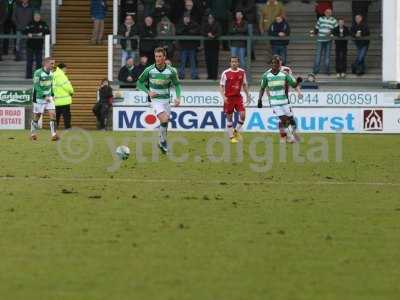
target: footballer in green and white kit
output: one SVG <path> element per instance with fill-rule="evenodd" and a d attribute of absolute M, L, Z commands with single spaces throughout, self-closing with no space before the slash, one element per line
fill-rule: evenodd
<path fill-rule="evenodd" d="M 37 135 L 36 133 L 39 127 L 38 122 L 42 114 L 47 110 L 49 115 L 50 121 L 50 125 L 52 140 L 55 141 L 59 139 L 56 132 L 56 126 L 55 124 L 56 120 L 55 105 L 53 95 L 53 75 L 52 71 L 54 67 L 54 60 L 48 56 L 44 61 L 43 67 L 35 71 L 33 78 L 33 115 L 31 123 L 31 140 L 37 140 Z"/>
<path fill-rule="evenodd" d="M 258 107 L 262 108 L 262 98 L 265 91 L 267 88 L 267 94 L 271 108 L 272 108 L 274 113 L 279 119 L 279 129 L 282 144 L 287 142 L 294 143 L 299 141 L 299 138 L 296 132 L 296 123 L 288 96 L 288 86 L 294 88 L 298 88 L 301 78 L 296 80 L 292 75 L 286 72 L 281 69 L 281 62 L 279 58 L 273 57 L 271 61 L 271 69 L 266 72 L 262 75 L 260 93 L 259 91 Z"/>
<path fill-rule="evenodd" d="M 171 94 L 170 89 L 172 85 L 175 87 L 176 95 L 175 106 L 179 106 L 180 104 L 181 89 L 176 69 L 166 63 L 166 53 L 164 48 L 156 48 L 154 52 L 155 54 L 155 64 L 152 65 L 145 69 L 138 79 L 137 84 L 139 89 L 147 93 L 151 100 L 151 103 L 153 110 L 160 122 L 160 138 L 159 147 L 163 153 L 168 153 L 167 134 L 167 130 L 170 117 L 171 108 L 170 105 Z"/>

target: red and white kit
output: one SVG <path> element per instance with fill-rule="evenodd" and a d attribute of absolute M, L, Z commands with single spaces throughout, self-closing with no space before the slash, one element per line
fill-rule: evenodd
<path fill-rule="evenodd" d="M 231 114 L 235 111 L 245 111 L 245 108 L 243 104 L 243 98 L 241 94 L 241 91 L 243 84 L 247 84 L 247 80 L 245 71 L 243 69 L 239 68 L 235 71 L 230 68 L 223 72 L 221 78 L 220 85 L 225 87 L 225 95 L 228 99 L 228 103 L 224 103 L 224 112 L 227 114 Z"/>

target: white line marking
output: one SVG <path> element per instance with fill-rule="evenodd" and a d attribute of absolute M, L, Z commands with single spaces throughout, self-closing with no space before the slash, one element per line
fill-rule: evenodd
<path fill-rule="evenodd" d="M 279 182 L 270 181 L 267 179 L 264 181 L 247 180 L 241 181 L 236 180 L 232 181 L 222 179 L 220 180 L 193 180 L 169 179 L 144 179 L 122 178 L 109 178 L 105 177 L 101 178 L 94 178 L 72 177 L 68 178 L 50 177 L 18 177 L 4 176 L 0 178 L 1 181 L 11 181 L 15 180 L 20 181 L 61 181 L 65 182 L 69 181 L 90 182 L 102 182 L 106 181 L 115 182 L 140 183 L 179 183 L 202 184 L 219 184 L 222 182 L 229 184 L 252 184 L 275 185 L 320 185 L 355 186 L 389 186 L 400 187 L 400 183 L 394 182 L 352 182 L 324 181 L 299 181 L 289 182 L 285 181 Z"/>

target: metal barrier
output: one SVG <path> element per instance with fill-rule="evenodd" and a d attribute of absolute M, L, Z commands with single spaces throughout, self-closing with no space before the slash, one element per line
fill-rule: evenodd
<path fill-rule="evenodd" d="M 19 32 L 16 34 L 10 34 L 4 35 L 6 34 L 0 34 L 0 40 L 3 39 L 14 39 L 19 42 L 21 40 L 26 39 L 42 39 L 42 37 L 29 37 L 25 35 L 21 35 Z M 44 56 L 47 57 L 51 56 L 51 35 L 49 34 L 50 35 L 45 35 L 44 40 Z"/>

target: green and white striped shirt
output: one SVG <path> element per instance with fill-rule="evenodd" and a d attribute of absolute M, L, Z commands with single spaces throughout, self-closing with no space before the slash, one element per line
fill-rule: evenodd
<path fill-rule="evenodd" d="M 265 89 L 267 88 L 269 92 L 269 99 L 271 106 L 277 106 L 284 105 L 289 103 L 288 97 L 286 93 L 286 83 L 292 87 L 296 87 L 297 83 L 294 77 L 286 72 L 280 71 L 275 75 L 269 70 L 263 74 L 261 80 L 261 88 Z"/>
<path fill-rule="evenodd" d="M 325 42 L 330 40 L 330 35 L 334 28 L 338 26 L 337 20 L 333 17 L 329 17 L 323 16 L 318 19 L 317 25 L 316 23 L 316 28 L 318 31 L 318 41 L 321 42 Z"/>
<path fill-rule="evenodd" d="M 180 85 L 177 74 L 176 69 L 170 66 L 166 65 L 164 69 L 158 69 L 155 64 L 153 64 L 144 70 L 138 79 L 137 84 L 138 88 L 143 91 L 147 93 L 150 91 L 156 93 L 157 95 L 151 99 L 154 101 L 165 102 L 169 102 L 171 97 L 170 87 L 174 84 L 177 97 L 180 97 L 181 93 Z"/>

